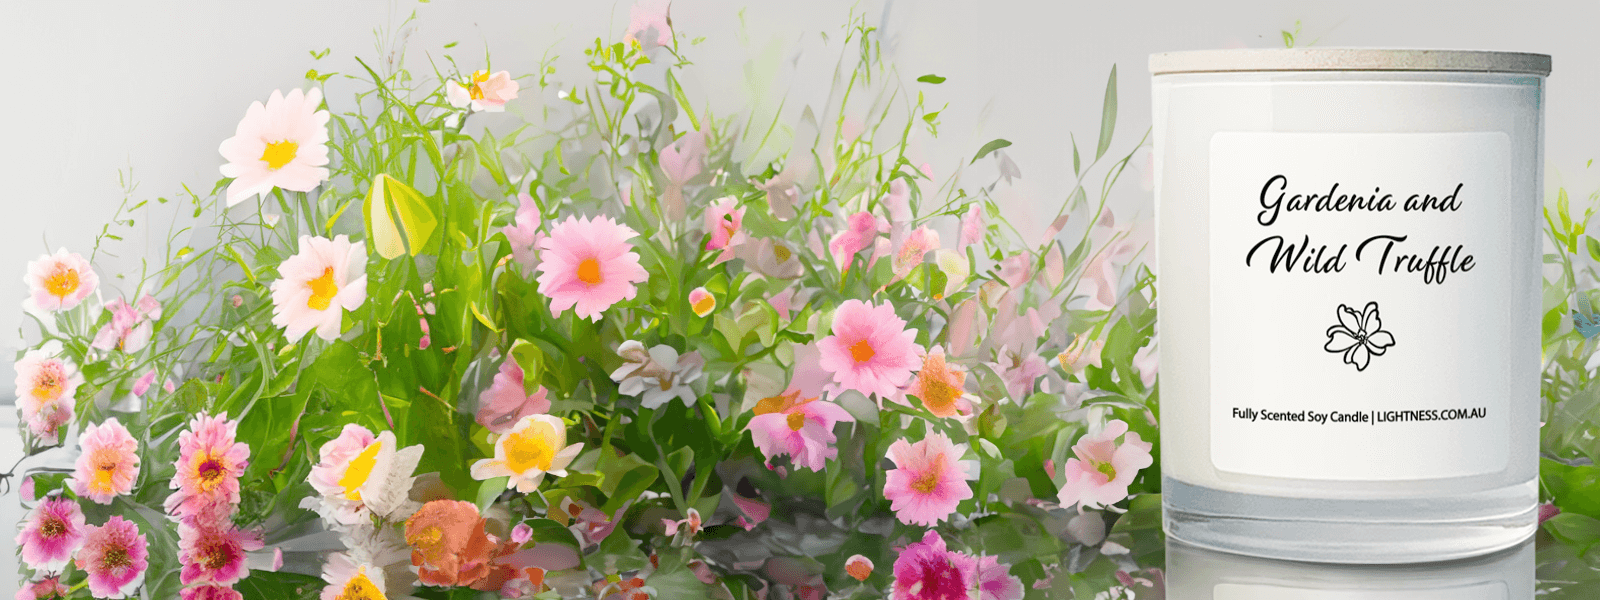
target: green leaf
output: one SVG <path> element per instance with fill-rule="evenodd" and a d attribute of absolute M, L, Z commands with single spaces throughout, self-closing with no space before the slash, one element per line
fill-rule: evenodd
<path fill-rule="evenodd" d="M 969 164 L 972 164 L 997 150 L 1011 146 L 1012 143 L 1004 139 L 995 139 L 982 146 L 976 155 Z"/>
<path fill-rule="evenodd" d="M 1569 513 L 1564 513 L 1551 518 L 1543 526 L 1554 535 L 1573 548 L 1581 555 L 1585 555 L 1600 542 L 1600 520 L 1584 515 Z"/>
<path fill-rule="evenodd" d="M 1102 157 L 1109 147 L 1113 135 L 1117 113 L 1117 86 L 1116 67 L 1113 66 L 1106 87 L 1099 140 L 1096 155 L 1096 160 Z"/>
<path fill-rule="evenodd" d="M 607 501 L 600 509 L 610 515 L 628 501 L 635 499 L 655 482 L 659 472 L 656 467 L 647 463 L 637 455 L 632 453 L 619 457 L 613 452 L 602 452 L 597 470 L 603 477 L 599 486 L 600 491 L 607 495 Z"/>
<path fill-rule="evenodd" d="M 917 78 L 917 80 L 915 81 L 932 84 L 939 84 L 944 82 L 947 78 L 933 74 L 929 74 Z"/>
<path fill-rule="evenodd" d="M 509 353 L 523 371 L 524 383 L 524 391 L 527 395 L 531 395 L 538 390 L 544 370 L 545 358 L 543 350 L 534 343 L 519 339 L 514 342 Z"/>
<path fill-rule="evenodd" d="M 491 504 L 504 492 L 508 489 L 508 477 L 497 477 L 483 481 L 477 490 L 476 499 L 476 504 L 481 512 L 486 511 Z"/>
<path fill-rule="evenodd" d="M 403 254 L 418 255 L 428 243 L 438 226 L 437 217 L 419 192 L 410 186 L 381 172 L 374 179 L 363 206 L 363 213 L 372 247 L 382 258 L 393 259 Z"/>
<path fill-rule="evenodd" d="M 1071 140 L 1073 156 L 1074 175 L 1078 175 L 1081 174 L 1081 159 L 1075 139 L 1075 136 L 1069 132 L 1069 139 Z"/>
<path fill-rule="evenodd" d="M 1585 236 L 1586 244 L 1591 257 L 1596 261 L 1600 261 L 1600 241 L 1597 241 L 1593 236 Z"/>

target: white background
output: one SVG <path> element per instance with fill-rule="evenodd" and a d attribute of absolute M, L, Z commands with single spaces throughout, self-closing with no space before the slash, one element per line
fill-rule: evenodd
<path fill-rule="evenodd" d="M 24 299 L 24 263 L 57 246 L 83 252 L 122 199 L 118 170 L 132 169 L 140 198 L 174 195 L 184 182 L 208 191 L 218 177 L 217 144 L 231 134 L 249 102 L 300 84 L 308 68 L 351 73 L 354 55 L 374 56 L 374 31 L 418 12 L 410 59 L 418 66 L 449 41 L 461 42 L 454 52 L 468 70 L 486 46 L 498 68 L 526 74 L 547 51 L 572 58 L 597 36 L 617 40 L 628 22 L 628 1 L 333 2 L 315 0 L 196 2 L 8 2 L 0 7 L 0 57 L 7 93 L 0 94 L 0 208 L 0 305 Z M 949 174 L 990 138 L 1007 137 L 1023 178 L 997 190 L 1013 223 L 1054 207 L 1071 189 L 1070 131 L 1085 145 L 1096 139 L 1105 77 L 1115 63 L 1120 74 L 1119 152 L 1126 152 L 1149 125 L 1147 54 L 1165 50 L 1282 46 L 1278 31 L 1303 22 L 1302 40 L 1325 46 L 1403 46 L 1531 51 L 1554 54 L 1554 74 L 1549 81 L 1547 161 L 1551 194 L 1559 184 L 1586 198 L 1600 180 L 1584 163 L 1600 152 L 1600 49 L 1593 37 L 1600 2 L 1500 3 L 1492 11 L 1434 3 L 1363 0 L 1340 2 L 1019 2 L 954 0 L 902 1 L 862 0 L 858 7 L 887 34 L 886 50 L 907 81 L 931 72 L 949 78 L 931 98 L 947 103 L 939 146 L 921 149 L 937 175 Z M 679 33 L 709 38 L 689 54 L 697 64 L 688 82 L 723 112 L 750 102 L 741 70 L 750 56 L 768 50 L 799 61 L 776 84 L 793 94 L 792 106 L 823 101 L 835 54 L 821 52 L 817 31 L 837 32 L 855 1 L 751 2 L 742 12 L 735 2 L 678 0 L 671 11 Z M 1149 214 L 1148 174 L 1136 171 L 1115 197 L 1120 218 Z M 101 263 L 102 285 L 125 288 L 110 273 L 137 273 L 139 238 L 120 259 Z M 0 345 L 14 351 L 21 310 L 0 310 Z M 13 376 L 9 361 L 0 361 L 0 394 L 9 396 Z M 556 79 L 576 81 L 576 62 L 568 57 Z M 314 63 L 306 51 L 327 47 L 333 54 Z M 0 578 L 0 597 L 10 593 L 7 578 Z M 11 550 L 0 547 L 0 561 L 10 561 Z M 150 235 L 148 218 L 135 231 Z"/>

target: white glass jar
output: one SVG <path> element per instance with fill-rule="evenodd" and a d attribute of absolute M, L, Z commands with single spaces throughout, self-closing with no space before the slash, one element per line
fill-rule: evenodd
<path fill-rule="evenodd" d="M 1460 558 L 1510 547 L 1528 538 L 1536 527 L 1539 372 L 1543 84 L 1550 67 L 1549 56 L 1511 53 L 1400 50 L 1296 49 L 1180 52 L 1152 55 L 1162 386 L 1162 462 L 1166 528 L 1169 536 L 1205 547 L 1260 556 L 1338 563 L 1397 563 Z"/>

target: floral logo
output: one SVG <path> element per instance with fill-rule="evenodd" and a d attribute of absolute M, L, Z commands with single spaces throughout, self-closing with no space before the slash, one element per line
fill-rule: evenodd
<path fill-rule="evenodd" d="M 1382 330 L 1377 302 L 1370 302 L 1359 312 L 1343 303 L 1335 310 L 1338 323 L 1329 328 L 1326 333 L 1328 340 L 1324 348 L 1329 353 L 1343 353 L 1343 363 L 1354 365 L 1359 372 L 1365 369 L 1374 355 L 1383 355 L 1389 347 L 1395 345 L 1394 337 L 1387 331 Z"/>

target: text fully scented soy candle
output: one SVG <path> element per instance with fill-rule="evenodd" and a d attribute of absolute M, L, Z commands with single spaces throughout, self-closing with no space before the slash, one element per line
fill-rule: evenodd
<path fill-rule="evenodd" d="M 1416 562 L 1476 555 L 1516 545 L 1536 527 L 1539 371 L 1540 235 L 1543 82 L 1551 67 L 1548 55 L 1488 52 L 1343 49 L 1184 51 L 1152 56 L 1162 380 L 1163 491 L 1168 535 L 1197 545 L 1253 555 L 1342 563 Z"/>

